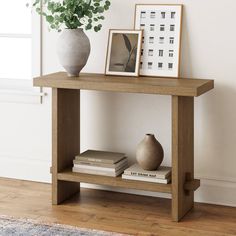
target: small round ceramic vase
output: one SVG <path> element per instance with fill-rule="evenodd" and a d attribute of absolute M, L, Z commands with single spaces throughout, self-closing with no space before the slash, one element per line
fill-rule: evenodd
<path fill-rule="evenodd" d="M 86 65 L 90 52 L 90 43 L 89 39 L 82 29 L 80 28 L 76 28 L 78 29 L 64 29 L 64 30 L 60 36 L 59 36 L 57 44 L 57 52 L 59 60 L 61 64 L 65 69 L 69 77 L 79 76 L 80 72 L 85 65 Z"/>
<path fill-rule="evenodd" d="M 163 149 L 160 143 L 158 142 L 153 134 L 146 134 L 144 139 L 140 142 L 137 148 L 136 154 L 136 158 L 139 165 L 145 170 L 150 170 L 148 171 L 157 170 L 158 168 L 162 162 L 163 161 L 164 153 Z"/>

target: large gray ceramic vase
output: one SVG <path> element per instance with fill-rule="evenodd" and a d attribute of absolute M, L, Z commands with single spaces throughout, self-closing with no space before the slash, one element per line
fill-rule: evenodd
<path fill-rule="evenodd" d="M 64 29 L 64 30 L 60 36 L 59 35 L 57 46 L 57 52 L 59 60 L 61 64 L 65 69 L 67 72 L 68 76 L 79 76 L 80 72 L 85 65 L 86 65 L 90 52 L 90 43 L 89 39 L 82 29 L 78 28 L 79 29 Z"/>
<path fill-rule="evenodd" d="M 139 165 L 145 170 L 150 170 L 148 171 L 157 170 L 158 168 L 162 162 L 163 161 L 164 153 L 163 149 L 160 143 L 158 142 L 153 134 L 146 134 L 144 139 L 140 142 L 137 148 L 136 154 L 136 158 Z"/>

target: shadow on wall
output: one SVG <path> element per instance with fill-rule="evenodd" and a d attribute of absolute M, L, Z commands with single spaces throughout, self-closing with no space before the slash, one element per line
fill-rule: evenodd
<path fill-rule="evenodd" d="M 101 149 L 100 146 L 106 147 L 108 142 L 105 137 L 111 137 L 115 127 L 112 127 L 112 94 L 108 92 L 107 93 L 88 91 L 82 91 L 81 96 L 81 111 L 81 151 L 85 151 L 87 149 Z"/>
<path fill-rule="evenodd" d="M 234 176 L 234 173 L 230 173 L 230 171 L 228 167 L 230 163 L 235 166 L 236 162 L 232 163 L 232 155 L 235 155 L 236 151 L 236 114 L 234 110 L 236 98 L 236 90 L 232 87 L 227 86 L 223 84 L 218 83 L 215 80 L 215 89 L 208 95 L 203 96 L 200 100 L 200 105 L 196 107 L 198 111 L 196 113 L 196 127 L 200 124 L 201 128 L 195 131 L 199 132 L 200 129 L 202 134 L 197 134 L 197 140 L 196 150 L 202 150 L 199 157 L 196 161 L 202 160 L 197 164 L 201 165 L 201 169 L 206 173 L 212 168 L 213 172 L 217 173 L 217 177 L 223 176 L 227 177 Z"/>
<path fill-rule="evenodd" d="M 188 16 L 187 17 L 188 11 L 187 13 L 185 6 L 183 9 L 182 32 L 182 37 L 181 54 L 181 58 L 180 76 L 183 77 L 187 77 L 191 75 L 192 75 L 193 69 L 192 61 L 191 54 L 192 56 L 191 50 L 191 46 L 190 42 L 189 31 L 188 30 L 190 26 L 187 24 L 189 24 L 187 20 Z"/>

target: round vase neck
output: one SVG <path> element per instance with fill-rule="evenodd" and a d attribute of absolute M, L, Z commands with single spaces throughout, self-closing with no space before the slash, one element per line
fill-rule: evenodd
<path fill-rule="evenodd" d="M 71 31 L 79 31 L 77 30 L 82 31 L 83 31 L 83 28 L 78 28 L 74 29 L 64 28 L 64 30 Z"/>

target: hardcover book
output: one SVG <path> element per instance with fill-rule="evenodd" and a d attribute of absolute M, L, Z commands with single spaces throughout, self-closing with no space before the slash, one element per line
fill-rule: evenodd
<path fill-rule="evenodd" d="M 147 182 L 157 183 L 168 184 L 170 182 L 170 178 L 166 179 L 161 179 L 155 178 L 145 177 L 135 176 L 123 174 L 122 177 L 123 179 L 134 180 L 142 181 Z"/>
<path fill-rule="evenodd" d="M 114 164 L 105 163 L 101 162 L 89 161 L 84 161 L 76 160 L 78 159 L 73 160 L 74 165 L 87 166 L 95 166 L 99 167 L 112 168 L 116 169 L 120 167 L 121 166 L 126 163 L 128 164 L 128 160 L 126 156 L 125 158 L 118 162 Z"/>
<path fill-rule="evenodd" d="M 93 150 L 88 150 L 76 156 L 76 160 L 83 161 L 96 162 L 101 163 L 114 164 L 124 159 L 125 158 L 125 154 L 123 153 L 110 152 Z"/>
<path fill-rule="evenodd" d="M 126 162 L 125 162 L 121 165 L 120 165 L 116 168 L 110 168 L 99 166 L 86 165 L 74 164 L 74 167 L 78 168 L 76 169 L 89 170 L 94 170 L 110 172 L 115 172 L 121 169 L 125 170 L 128 166 L 127 160 Z"/>
<path fill-rule="evenodd" d="M 119 170 L 114 172 L 106 171 L 95 170 L 79 169 L 75 167 L 73 167 L 72 170 L 74 172 L 86 174 L 100 175 L 105 176 L 115 177 L 120 175 L 120 174 L 124 172 L 124 170 L 122 169 Z"/>
<path fill-rule="evenodd" d="M 134 176 L 145 177 L 152 178 L 163 179 L 167 179 L 171 174 L 171 167 L 161 166 L 156 170 L 154 171 L 147 171 L 142 169 L 138 164 L 135 164 L 133 165 L 124 171 L 124 174 L 127 175 Z"/>

